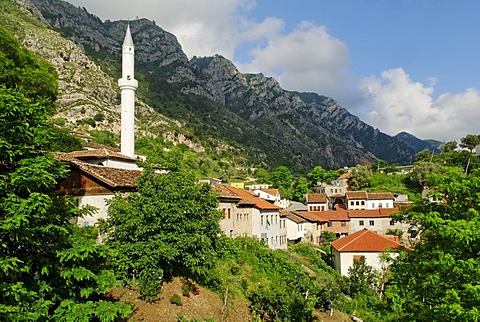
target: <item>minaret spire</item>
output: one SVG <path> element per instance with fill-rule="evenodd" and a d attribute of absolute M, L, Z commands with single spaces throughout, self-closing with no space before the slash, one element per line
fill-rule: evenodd
<path fill-rule="evenodd" d="M 134 157 L 134 126 L 135 118 L 134 114 L 135 102 L 135 92 L 138 87 L 138 82 L 134 78 L 134 45 L 130 30 L 129 24 L 127 24 L 127 28 L 122 48 L 122 77 L 117 81 L 121 91 L 121 153 L 127 156 Z"/>

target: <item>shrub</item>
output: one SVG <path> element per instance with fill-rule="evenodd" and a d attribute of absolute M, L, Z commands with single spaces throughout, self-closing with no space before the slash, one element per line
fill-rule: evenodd
<path fill-rule="evenodd" d="M 174 304 L 178 306 L 182 306 L 183 304 L 180 297 L 176 292 L 170 299 L 170 303 Z"/>

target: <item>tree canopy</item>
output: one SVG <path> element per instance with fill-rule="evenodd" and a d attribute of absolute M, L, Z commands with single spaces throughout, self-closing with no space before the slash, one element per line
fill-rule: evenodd
<path fill-rule="evenodd" d="M 197 185 L 193 173 L 182 168 L 160 174 L 155 172 L 153 168 L 147 165 L 137 184 L 138 192 L 125 196 L 117 195 L 111 202 L 109 209 L 109 218 L 106 222 L 105 227 L 108 233 L 107 244 L 117 252 L 114 262 L 120 274 L 126 278 L 133 273 L 138 279 L 142 298 L 153 300 L 160 291 L 160 282 L 173 276 L 181 276 L 202 278 L 208 268 L 214 265 L 216 256 L 216 241 L 220 233 L 219 222 L 223 215 L 218 209 L 218 198 L 207 184 Z"/>

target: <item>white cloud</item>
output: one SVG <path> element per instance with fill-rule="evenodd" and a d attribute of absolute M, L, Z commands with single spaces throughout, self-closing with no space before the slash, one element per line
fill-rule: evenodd
<path fill-rule="evenodd" d="M 394 135 L 401 131 L 406 131 L 422 139 L 458 140 L 467 134 L 477 134 L 479 128 L 477 123 L 480 118 L 480 96 L 476 89 L 471 88 L 460 94 L 447 93 L 440 95 L 437 99 L 433 99 L 434 83 L 430 81 L 430 86 L 412 80 L 408 74 L 400 67 L 382 72 L 380 77 L 371 76 L 362 80 L 361 87 L 367 97 L 367 101 L 371 108 L 362 118 L 369 124 L 380 129 L 387 134 Z"/>
<path fill-rule="evenodd" d="M 290 90 L 311 91 L 335 97 L 345 94 L 346 86 L 348 82 L 348 69 L 349 61 L 346 43 L 332 37 L 324 26 L 317 26 L 308 22 L 302 22 L 291 32 L 285 35 L 278 33 L 267 39 L 267 45 L 261 48 L 256 48 L 251 51 L 252 61 L 247 64 L 237 64 L 240 70 L 247 72 L 260 72 L 278 79 L 283 87 Z"/>

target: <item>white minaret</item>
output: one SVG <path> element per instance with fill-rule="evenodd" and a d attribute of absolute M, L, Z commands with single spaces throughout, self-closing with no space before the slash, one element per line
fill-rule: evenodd
<path fill-rule="evenodd" d="M 135 92 L 138 87 L 138 82 L 134 78 L 134 46 L 129 26 L 128 24 L 122 48 L 122 77 L 117 81 L 121 91 L 121 154 L 134 158 L 134 128 L 135 118 L 134 114 L 135 102 Z"/>

